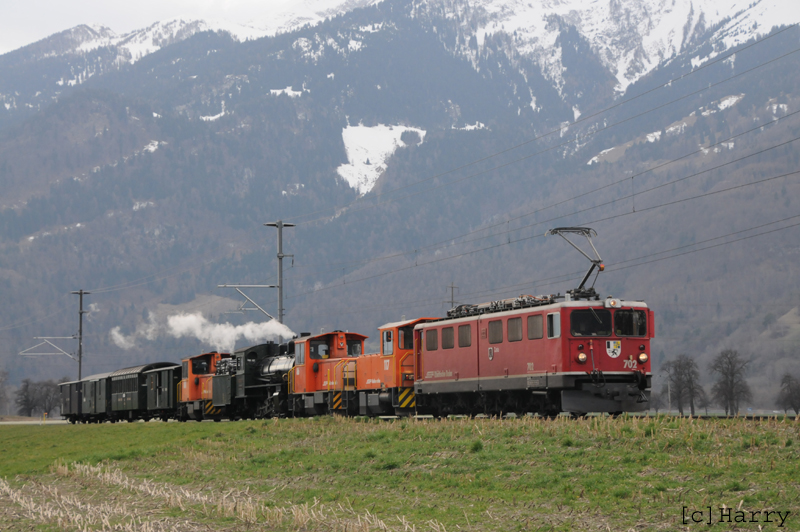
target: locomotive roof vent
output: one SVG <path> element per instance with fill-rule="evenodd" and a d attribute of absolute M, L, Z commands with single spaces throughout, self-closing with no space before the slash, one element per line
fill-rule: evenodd
<path fill-rule="evenodd" d="M 303 337 L 307 337 L 311 336 L 311 333 L 309 332 L 301 332 L 300 335 L 301 339 Z"/>
<path fill-rule="evenodd" d="M 597 236 L 596 230 L 586 227 L 562 227 L 548 230 L 545 234 L 546 236 L 555 235 L 559 235 L 591 262 L 591 265 L 578 287 L 567 291 L 567 300 L 574 299 L 578 300 L 583 299 L 600 299 L 594 288 L 594 285 L 600 272 L 604 270 L 601 257 L 594 246 L 591 239 Z M 575 234 L 584 236 L 587 240 L 596 258 L 593 258 L 585 252 L 569 239 L 565 234 Z M 597 273 L 591 287 L 585 289 L 585 284 L 596 268 Z"/>

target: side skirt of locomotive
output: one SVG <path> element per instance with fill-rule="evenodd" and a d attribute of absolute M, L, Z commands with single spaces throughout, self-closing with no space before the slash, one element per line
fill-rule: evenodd
<path fill-rule="evenodd" d="M 578 373 L 547 374 L 428 382 L 418 382 L 414 385 L 417 396 L 417 410 L 421 413 L 440 415 L 465 413 L 495 415 L 511 412 L 532 412 L 551 416 L 563 411 L 579 414 L 590 412 L 607 412 L 611 413 L 647 411 L 652 377 L 641 373 L 607 373 L 594 374 Z"/>

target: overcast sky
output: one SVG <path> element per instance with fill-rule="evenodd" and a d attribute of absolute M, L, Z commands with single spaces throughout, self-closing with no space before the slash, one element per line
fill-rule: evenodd
<path fill-rule="evenodd" d="M 0 54 L 5 53 L 80 24 L 101 24 L 120 34 L 145 27 L 157 21 L 180 17 L 192 19 L 223 19 L 243 23 L 261 19 L 267 11 L 273 11 L 280 6 L 291 6 L 295 0 L 26 0 L 0 0 Z"/>

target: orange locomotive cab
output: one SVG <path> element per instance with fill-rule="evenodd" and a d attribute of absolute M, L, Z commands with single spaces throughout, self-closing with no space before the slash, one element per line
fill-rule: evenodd
<path fill-rule="evenodd" d="M 289 388 L 291 396 L 290 407 L 294 415 L 318 415 L 329 413 L 356 414 L 355 392 L 356 388 L 356 371 L 358 359 L 362 354 L 364 341 L 367 337 L 361 334 L 339 331 L 335 331 L 314 336 L 304 333 L 294 341 L 295 366 L 290 376 Z"/>
<path fill-rule="evenodd" d="M 229 353 L 210 352 L 182 359 L 182 373 L 183 377 L 180 384 L 180 407 L 179 420 L 193 419 L 198 421 L 209 418 L 219 420 L 219 410 L 212 405 L 212 379 L 216 372 L 217 366 L 221 360 L 232 358 Z"/>
<path fill-rule="evenodd" d="M 419 318 L 386 324 L 379 328 L 381 348 L 379 353 L 366 355 L 359 360 L 357 375 L 357 383 L 359 407 L 358 415 L 409 415 L 415 412 L 416 402 L 414 384 L 418 361 L 414 346 L 414 327 L 418 324 L 437 319 L 435 318 Z"/>

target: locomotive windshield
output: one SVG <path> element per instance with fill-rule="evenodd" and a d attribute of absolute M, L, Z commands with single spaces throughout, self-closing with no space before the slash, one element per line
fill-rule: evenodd
<path fill-rule="evenodd" d="M 645 311 L 639 310 L 627 310 L 620 309 L 615 312 L 614 320 L 616 336 L 646 336 L 647 332 L 646 315 Z"/>
<path fill-rule="evenodd" d="M 205 355 L 207 356 L 198 357 L 191 360 L 192 364 L 192 373 L 196 375 L 202 374 L 206 374 L 210 373 L 210 369 L 211 355 Z"/>
<path fill-rule="evenodd" d="M 326 340 L 312 340 L 308 343 L 310 344 L 309 351 L 309 359 L 324 359 L 328 358 L 329 354 L 329 349 Z"/>
<path fill-rule="evenodd" d="M 357 357 L 361 355 L 362 351 L 361 347 L 362 345 L 360 340 L 354 339 L 347 339 L 347 351 L 349 357 Z"/>
<path fill-rule="evenodd" d="M 571 315 L 571 334 L 576 337 L 589 336 L 610 336 L 612 329 L 612 321 L 610 311 L 603 309 L 583 309 L 573 311 Z"/>

